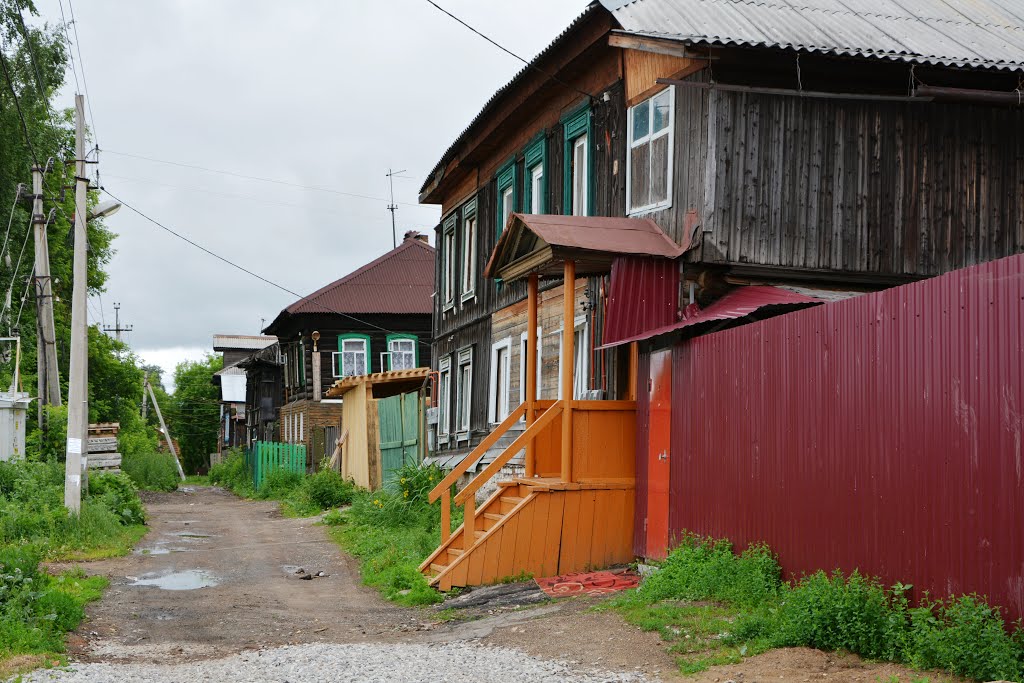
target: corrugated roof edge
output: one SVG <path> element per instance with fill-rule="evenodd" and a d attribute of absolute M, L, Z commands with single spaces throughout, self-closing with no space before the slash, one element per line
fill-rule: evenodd
<path fill-rule="evenodd" d="M 617 34 L 672 40 L 688 46 L 728 46 L 785 50 L 795 52 L 818 53 L 846 57 L 870 58 L 936 66 L 959 67 L 988 68 L 1005 71 L 1015 71 L 1024 70 L 1024 64 L 1015 62 L 995 62 L 984 60 L 955 59 L 901 52 L 887 52 L 858 48 L 825 47 L 791 44 L 769 43 L 762 41 L 748 41 L 736 39 L 720 38 L 713 40 L 705 36 L 686 36 L 678 34 L 649 31 L 639 31 L 617 30 Z"/>
<path fill-rule="evenodd" d="M 421 201 L 428 188 L 435 182 L 438 174 L 450 160 L 452 155 L 468 135 L 496 104 L 499 99 L 521 81 L 527 73 L 534 69 L 536 63 L 545 57 L 565 39 L 571 32 L 599 9 L 604 10 L 600 3 L 595 0 L 560 33 L 507 83 L 496 91 L 485 103 L 482 108 L 445 151 L 426 178 L 420 189 Z"/>

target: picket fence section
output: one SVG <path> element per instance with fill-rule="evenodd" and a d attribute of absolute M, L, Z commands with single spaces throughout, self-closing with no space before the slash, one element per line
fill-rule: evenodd
<path fill-rule="evenodd" d="M 249 471 L 252 475 L 254 488 L 258 489 L 270 473 L 276 470 L 281 469 L 302 475 L 306 474 L 306 446 L 301 444 L 294 444 L 258 441 L 252 447 L 246 450 L 246 464 Z"/>

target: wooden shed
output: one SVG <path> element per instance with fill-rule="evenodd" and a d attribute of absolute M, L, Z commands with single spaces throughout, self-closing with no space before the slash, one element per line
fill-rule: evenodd
<path fill-rule="evenodd" d="M 428 367 L 383 372 L 340 379 L 325 393 L 329 398 L 342 398 L 342 432 L 344 441 L 340 466 L 342 477 L 352 480 L 359 486 L 374 490 L 389 484 L 402 465 L 420 463 L 425 452 L 425 427 L 424 418 L 425 396 L 424 385 L 429 373 Z"/>

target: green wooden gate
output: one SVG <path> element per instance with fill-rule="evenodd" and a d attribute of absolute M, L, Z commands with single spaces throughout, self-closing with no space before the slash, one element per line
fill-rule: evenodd
<path fill-rule="evenodd" d="M 377 400 L 379 424 L 379 439 L 383 485 L 389 488 L 393 483 L 397 472 L 402 466 L 419 463 L 419 445 L 420 405 L 418 391 Z"/>

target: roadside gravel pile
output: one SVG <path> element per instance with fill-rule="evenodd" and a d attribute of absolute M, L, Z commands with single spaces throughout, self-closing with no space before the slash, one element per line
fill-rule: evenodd
<path fill-rule="evenodd" d="M 40 670 L 24 677 L 25 683 L 110 683 L 128 681 L 140 683 L 193 683 L 197 681 L 217 681 L 221 683 L 356 683 L 435 683 L 442 680 L 451 683 L 493 682 L 498 683 L 605 683 L 642 683 L 648 679 L 636 673 L 616 673 L 585 671 L 571 667 L 566 663 L 541 660 L 510 649 L 466 644 L 424 645 L 389 644 L 308 644 L 247 652 L 222 659 L 188 662 L 174 665 L 77 663 L 61 670 Z"/>

